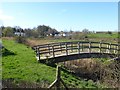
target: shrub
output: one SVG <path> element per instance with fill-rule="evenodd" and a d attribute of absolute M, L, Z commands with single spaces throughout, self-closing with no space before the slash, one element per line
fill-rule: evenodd
<path fill-rule="evenodd" d="M 17 36 L 16 35 L 15 40 L 17 43 L 27 44 L 27 41 L 25 37 L 21 36 Z"/>

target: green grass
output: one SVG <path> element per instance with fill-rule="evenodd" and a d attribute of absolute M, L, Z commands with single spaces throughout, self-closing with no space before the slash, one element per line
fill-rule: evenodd
<path fill-rule="evenodd" d="M 33 83 L 43 84 L 41 83 L 46 82 L 47 82 L 48 86 L 49 85 L 55 80 L 56 68 L 48 66 L 44 64 L 38 63 L 36 60 L 34 51 L 29 47 L 26 46 L 22 44 L 15 43 L 14 41 L 10 40 L 3 40 L 3 44 L 7 50 L 7 53 L 4 49 L 2 52 L 3 53 L 2 62 L 2 80 L 7 80 L 9 79 L 14 81 L 14 84 L 17 84 L 21 82 L 22 81 Z M 91 81 L 85 81 L 81 79 L 76 77 L 77 76 L 71 75 L 71 74 L 64 71 L 62 71 L 62 78 L 64 82 L 65 82 L 67 86 L 72 87 L 87 88 L 94 87 L 102 87 L 100 86 L 99 86 L 95 83 Z"/>
<path fill-rule="evenodd" d="M 109 34 L 103 33 L 97 33 L 93 34 L 95 33 L 91 33 L 87 35 L 89 39 L 90 38 L 118 38 L 118 34 L 116 33 Z"/>
<path fill-rule="evenodd" d="M 85 35 L 82 35 L 83 36 L 87 36 L 87 38 L 82 39 L 78 38 L 81 37 L 81 33 L 80 35 L 79 35 L 77 39 L 70 39 L 66 38 L 58 39 L 50 40 L 48 41 L 55 42 L 66 42 L 79 41 L 86 41 L 86 40 L 100 42 L 101 40 L 105 40 L 106 43 L 106 41 L 109 42 L 113 42 L 114 43 L 119 41 L 117 41 L 118 39 L 118 33 L 106 34 L 108 33 L 89 33 Z M 76 35 L 76 37 L 77 37 L 77 36 Z"/>
<path fill-rule="evenodd" d="M 13 55 L 3 56 L 2 61 L 3 68 L 2 66 L 3 73 L 2 71 L 3 75 L 2 74 L 3 78 L 4 79 L 11 79 L 9 78 L 16 79 L 23 80 L 31 82 L 44 81 L 46 80 L 51 83 L 55 78 L 55 68 L 53 68 L 49 66 L 47 66 L 43 64 L 39 64 L 36 60 L 35 55 L 32 49 L 31 51 L 31 48 L 27 48 L 27 46 L 20 44 L 18 44 L 13 41 L 3 40 L 3 43 L 5 47 L 6 48 L 10 51 L 15 53 L 17 55 Z"/>

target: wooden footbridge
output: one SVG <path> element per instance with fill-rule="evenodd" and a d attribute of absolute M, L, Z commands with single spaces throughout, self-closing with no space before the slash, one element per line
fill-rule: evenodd
<path fill-rule="evenodd" d="M 46 60 L 50 60 L 54 62 L 54 63 L 59 62 L 61 62 L 67 60 L 72 60 L 84 58 L 97 58 L 106 57 L 118 59 L 118 58 L 115 57 L 119 57 L 120 46 L 119 44 L 115 44 L 102 42 L 98 42 L 82 41 L 75 41 L 73 42 L 64 42 L 54 43 L 48 44 L 38 45 L 31 48 L 34 49 L 36 53 L 37 60 L 43 62 Z"/>

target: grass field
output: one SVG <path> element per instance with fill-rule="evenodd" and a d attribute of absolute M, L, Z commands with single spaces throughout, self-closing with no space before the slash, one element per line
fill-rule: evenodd
<path fill-rule="evenodd" d="M 105 33 L 99 33 L 93 34 L 95 33 L 92 33 L 88 34 L 88 37 L 91 38 L 104 38 L 102 37 L 107 38 L 118 38 L 118 33 L 107 34 Z"/>
<path fill-rule="evenodd" d="M 60 38 L 61 39 L 49 38 L 49 37 L 37 39 L 36 38 L 32 39 L 34 38 L 29 38 L 28 41 L 30 46 L 38 45 L 43 44 L 51 43 L 58 42 L 67 42 L 71 41 L 69 42 L 76 41 L 89 41 L 102 42 L 100 41 L 104 42 L 113 43 L 118 43 L 118 33 L 107 34 L 103 33 L 94 33 L 96 34 L 92 33 L 89 33 L 84 36 L 87 36 L 87 38 L 81 38 L 81 33 L 79 36 L 75 36 L 78 38 L 74 39 L 70 39 L 66 37 Z"/>
<path fill-rule="evenodd" d="M 56 68 L 54 67 L 48 66 L 44 64 L 38 63 L 36 60 L 34 51 L 29 47 L 22 44 L 19 44 L 17 43 L 13 40 L 9 40 L 3 39 L 2 41 L 4 46 L 6 49 L 7 50 L 3 49 L 2 52 L 3 56 L 2 57 L 2 76 L 3 86 L 6 87 L 47 87 L 55 80 Z M 81 78 L 76 77 L 76 76 L 71 74 L 64 70 L 62 70 L 62 78 L 65 83 L 68 87 L 73 87 L 86 88 L 90 88 L 103 87 L 103 86 L 96 82 L 96 83 L 91 80 L 87 81 L 86 81 Z"/>

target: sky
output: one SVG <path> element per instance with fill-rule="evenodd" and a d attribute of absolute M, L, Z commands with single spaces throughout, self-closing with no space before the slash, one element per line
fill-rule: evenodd
<path fill-rule="evenodd" d="M 116 2 L 4 2 L 0 4 L 0 21 L 1 25 L 8 26 L 12 26 L 12 27 L 16 26 L 20 26 L 22 28 L 33 28 L 38 26 L 39 25 L 46 25 L 52 27 L 50 28 L 54 28 L 59 31 L 67 31 L 71 30 L 76 31 L 81 31 L 86 28 L 90 30 L 91 31 L 117 31 L 118 29 L 118 3 Z"/>

